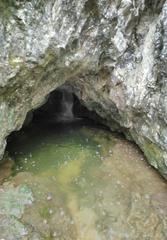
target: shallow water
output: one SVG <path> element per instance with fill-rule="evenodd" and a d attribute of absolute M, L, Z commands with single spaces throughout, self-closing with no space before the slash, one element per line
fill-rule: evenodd
<path fill-rule="evenodd" d="M 148 166 L 142 154 L 136 146 L 117 135 L 113 134 L 106 130 L 81 121 L 71 123 L 53 125 L 33 125 L 23 131 L 10 142 L 8 148 L 11 158 L 15 160 L 15 164 L 9 177 L 5 175 L 5 180 L 1 186 L 0 205 L 0 237 L 8 240 L 27 239 L 35 240 L 39 239 L 74 240 L 122 240 L 126 239 L 133 240 L 160 240 L 167 239 L 167 184 L 152 168 Z M 4 173 L 10 170 L 6 167 L 11 164 L 4 165 Z"/>

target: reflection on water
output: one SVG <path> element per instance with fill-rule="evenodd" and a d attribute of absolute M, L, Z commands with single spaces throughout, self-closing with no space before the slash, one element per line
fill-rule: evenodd
<path fill-rule="evenodd" d="M 141 152 L 131 143 L 103 129 L 96 128 L 89 124 L 86 124 L 80 121 L 62 125 L 33 125 L 20 133 L 19 137 L 16 136 L 13 141 L 9 144 L 8 150 L 12 158 L 16 160 L 12 176 L 1 187 L 4 198 L 0 197 L 0 220 L 5 219 L 6 225 L 0 223 L 0 237 L 6 239 L 12 240 L 21 239 L 27 239 L 86 240 L 123 240 L 127 239 L 134 240 L 163 240 L 167 239 L 167 185 L 152 168 L 147 165 Z M 11 209 L 21 209 L 21 216 L 13 216 Z M 2 213 L 1 209 L 7 205 L 8 213 Z M 14 228 L 14 231 L 9 231 L 10 226 L 10 222 Z M 31 200 L 26 203 L 26 198 Z M 26 197 L 22 201 L 24 193 Z"/>

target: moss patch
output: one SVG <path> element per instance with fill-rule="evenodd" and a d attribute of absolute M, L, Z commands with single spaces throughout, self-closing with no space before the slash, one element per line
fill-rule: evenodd
<path fill-rule="evenodd" d="M 165 165 L 163 161 L 163 150 L 155 144 L 147 140 L 143 146 L 144 152 L 149 161 L 151 165 L 155 167 L 157 169 L 164 169 Z"/>

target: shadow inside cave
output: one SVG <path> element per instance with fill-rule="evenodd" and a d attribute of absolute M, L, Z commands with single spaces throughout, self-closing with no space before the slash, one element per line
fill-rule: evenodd
<path fill-rule="evenodd" d="M 59 129 L 70 127 L 77 127 L 83 125 L 89 125 L 99 128 L 109 130 L 109 129 L 104 123 L 103 125 L 104 120 L 94 111 L 89 110 L 84 104 L 82 100 L 80 100 L 76 93 L 76 90 L 70 85 L 64 84 L 53 91 L 47 96 L 45 102 L 39 107 L 28 112 L 25 120 L 22 127 L 19 131 L 15 131 L 11 133 L 8 137 L 7 142 L 9 143 L 15 139 L 24 135 L 24 130 L 29 128 L 29 127 L 33 126 L 33 128 L 37 127 L 38 128 L 50 128 L 56 129 L 61 128 Z"/>

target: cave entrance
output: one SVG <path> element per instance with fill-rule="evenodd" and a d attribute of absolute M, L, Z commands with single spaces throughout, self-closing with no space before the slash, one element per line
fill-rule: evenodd
<path fill-rule="evenodd" d="M 27 127 L 28 125 L 33 123 L 44 124 L 71 124 L 72 122 L 83 121 L 96 124 L 101 126 L 102 119 L 93 111 L 88 110 L 84 105 L 79 99 L 75 93 L 75 91 L 72 86 L 68 85 L 64 85 L 60 87 L 59 87 L 48 95 L 46 99 L 46 102 L 40 107 L 28 113 L 24 123 L 23 128 Z"/>
<path fill-rule="evenodd" d="M 6 152 L 14 164 L 13 171 L 14 175 L 23 170 L 31 172 L 45 171 L 51 168 L 52 163 L 56 165 L 59 160 L 66 163 L 65 159 L 73 158 L 73 151 L 79 156 L 82 151 L 81 158 L 87 158 L 87 148 L 89 148 L 92 155 L 89 159 L 94 158 L 99 158 L 99 151 L 100 142 L 98 145 L 91 135 L 91 131 L 95 132 L 100 130 L 108 132 L 109 128 L 103 124 L 103 119 L 93 111 L 90 111 L 82 102 L 76 94 L 76 90 L 70 85 L 65 84 L 57 88 L 46 97 L 45 102 L 39 107 L 29 112 L 28 113 L 21 129 L 10 134 L 7 140 Z M 96 149 L 94 157 L 93 155 L 94 149 Z M 78 149 L 78 144 L 81 149 Z"/>
<path fill-rule="evenodd" d="M 45 102 L 43 102 L 41 106 L 27 113 L 27 115 L 22 127 L 19 131 L 15 131 L 8 136 L 7 142 L 7 146 L 6 150 L 10 152 L 10 146 L 15 142 L 22 141 L 23 138 L 26 138 L 27 132 L 31 131 L 39 134 L 43 133 L 44 129 L 47 131 L 51 129 L 54 133 L 61 132 L 64 128 L 65 131 L 70 128 L 79 128 L 85 125 L 92 126 L 98 128 L 109 130 L 109 128 L 103 124 L 103 119 L 95 112 L 88 109 L 82 102 L 79 98 L 76 93 L 76 89 L 75 89 L 70 85 L 64 84 L 53 91 L 46 97 Z"/>

